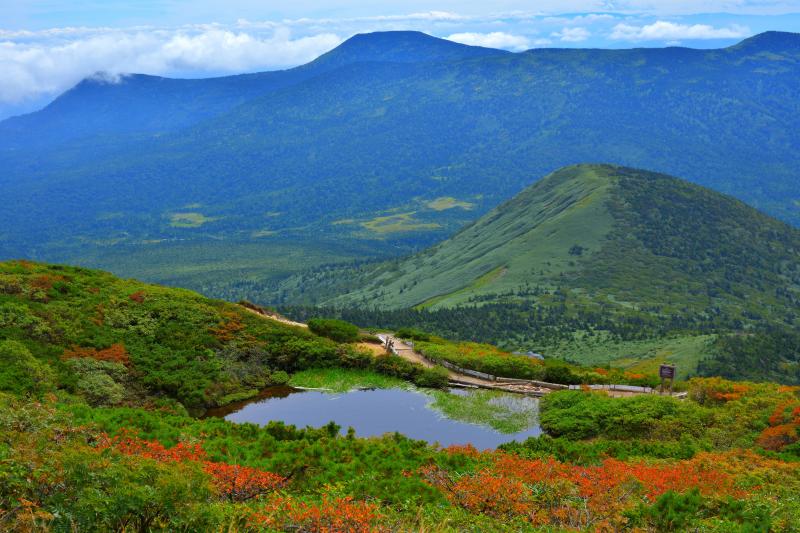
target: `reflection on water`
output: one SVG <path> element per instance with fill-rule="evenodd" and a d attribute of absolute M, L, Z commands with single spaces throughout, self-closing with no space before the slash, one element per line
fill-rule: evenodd
<path fill-rule="evenodd" d="M 209 411 L 208 416 L 221 416 L 232 422 L 249 422 L 263 425 L 274 420 L 302 427 L 320 427 L 332 421 L 341 426 L 343 434 L 352 426 L 360 437 L 378 436 L 386 433 L 399 432 L 411 438 L 448 446 L 454 444 L 472 444 L 480 449 L 491 448 L 512 440 L 521 440 L 541 433 L 540 428 L 535 426 L 519 433 L 503 434 L 491 428 L 450 419 L 426 406 L 432 401 L 423 393 L 399 389 L 358 390 L 344 393 L 333 393 L 300 390 L 289 387 L 274 387 L 264 390 L 258 398 Z M 511 396 L 500 401 L 531 407 L 531 399 Z M 460 390 L 457 394 L 470 394 Z"/>

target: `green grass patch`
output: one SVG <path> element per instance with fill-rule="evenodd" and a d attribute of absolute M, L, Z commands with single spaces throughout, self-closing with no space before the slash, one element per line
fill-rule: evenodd
<path fill-rule="evenodd" d="M 181 228 L 196 228 L 213 221 L 217 220 L 217 218 L 207 217 L 201 213 L 193 212 L 184 212 L 180 213 L 172 213 L 170 216 L 170 226 Z"/>
<path fill-rule="evenodd" d="M 506 267 L 500 266 L 492 270 L 481 276 L 467 286 L 463 288 L 453 292 L 431 298 L 420 304 L 414 307 L 414 309 L 423 309 L 432 307 L 441 302 L 461 294 L 465 295 L 490 284 L 504 275 L 507 271 Z"/>
<path fill-rule="evenodd" d="M 573 340 L 542 349 L 547 356 L 568 360 L 575 363 L 592 366 L 602 366 L 609 364 L 613 367 L 640 373 L 651 374 L 656 373 L 660 364 L 668 363 L 677 365 L 678 376 L 683 378 L 695 373 L 700 360 L 711 355 L 711 345 L 716 335 L 692 335 L 655 339 L 624 341 L 611 340 L 601 333 L 590 336 L 580 333 L 575 335 Z"/>
<path fill-rule="evenodd" d="M 327 368 L 329 369 L 310 369 L 293 374 L 288 382 L 290 386 L 298 387 L 328 389 L 334 392 L 345 392 L 359 388 L 410 388 L 409 384 L 403 380 L 379 374 L 368 370 Z"/>
<path fill-rule="evenodd" d="M 475 204 L 469 202 L 458 200 L 453 197 L 440 197 L 426 203 L 427 207 L 436 211 L 442 211 L 456 208 L 460 208 L 466 210 L 471 210 Z"/>
<path fill-rule="evenodd" d="M 402 213 L 374 218 L 368 221 L 360 223 L 362 227 L 378 234 L 388 234 L 402 232 L 406 232 L 439 229 L 441 226 L 437 223 L 426 223 L 414 218 L 415 211 L 414 212 Z"/>

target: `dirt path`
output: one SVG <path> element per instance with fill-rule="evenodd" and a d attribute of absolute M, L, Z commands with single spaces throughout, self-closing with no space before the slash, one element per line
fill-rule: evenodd
<path fill-rule="evenodd" d="M 293 321 L 286 318 L 276 313 L 274 314 L 263 310 L 259 310 L 248 306 L 242 305 L 241 307 L 247 311 L 262 317 L 282 323 L 287 325 L 305 328 L 308 328 L 307 324 L 302 323 Z"/>
<path fill-rule="evenodd" d="M 461 385 L 537 396 L 541 396 L 552 391 L 549 389 L 528 384 L 503 384 L 490 380 L 480 378 L 460 373 L 452 370 L 448 370 L 448 375 L 451 383 L 455 385 Z M 418 352 L 411 346 L 394 336 L 386 333 L 382 333 L 377 335 L 384 343 L 391 342 L 393 353 L 411 362 L 422 365 L 427 368 L 431 368 L 435 366 Z"/>

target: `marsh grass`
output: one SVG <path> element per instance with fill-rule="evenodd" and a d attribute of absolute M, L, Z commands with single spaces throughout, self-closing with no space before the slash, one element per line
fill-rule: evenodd
<path fill-rule="evenodd" d="M 429 406 L 451 419 L 487 426 L 506 434 L 521 432 L 530 428 L 538 423 L 539 404 L 538 399 L 530 397 L 487 390 L 469 390 L 456 393 L 441 391 L 426 391 L 434 399 Z"/>
<path fill-rule="evenodd" d="M 327 389 L 333 392 L 345 392 L 360 388 L 397 388 L 408 389 L 413 386 L 402 380 L 366 370 L 352 369 L 330 368 L 326 369 L 311 369 L 299 372 L 292 375 L 288 384 L 295 387 Z"/>

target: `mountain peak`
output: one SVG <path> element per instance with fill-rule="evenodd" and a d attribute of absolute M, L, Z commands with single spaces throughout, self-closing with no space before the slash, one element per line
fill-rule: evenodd
<path fill-rule="evenodd" d="M 776 31 L 767 31 L 753 36 L 742 41 L 733 47 L 734 49 L 752 51 L 771 51 L 775 52 L 782 51 L 789 51 L 800 52 L 800 33 Z"/>
<path fill-rule="evenodd" d="M 358 34 L 348 39 L 334 49 L 318 58 L 314 63 L 329 66 L 337 66 L 359 62 L 380 62 L 413 63 L 447 61 L 511 53 L 502 50 L 466 45 L 435 37 L 416 31 L 384 31 Z"/>

